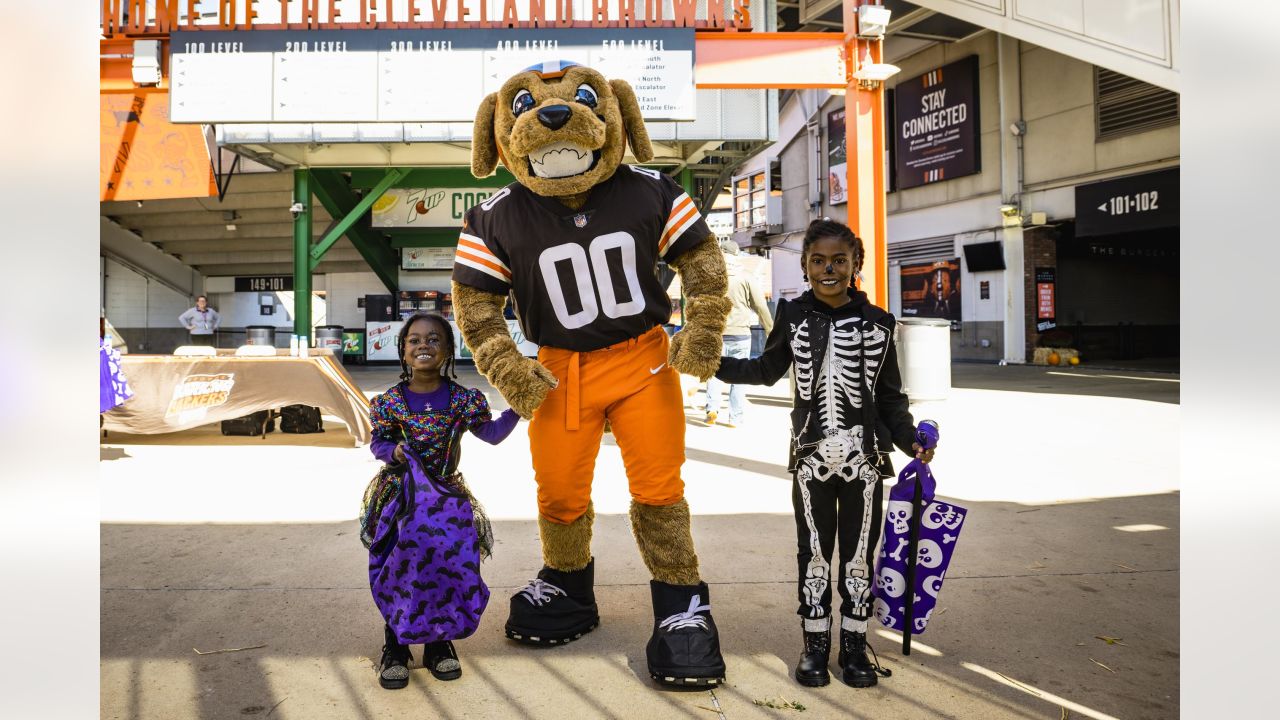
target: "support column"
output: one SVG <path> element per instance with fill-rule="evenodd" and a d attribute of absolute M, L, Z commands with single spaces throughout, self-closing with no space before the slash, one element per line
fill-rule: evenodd
<path fill-rule="evenodd" d="M 882 82 L 862 87 L 852 74 L 859 65 L 881 62 L 882 40 L 859 40 L 856 35 L 857 7 L 866 3 L 861 0 L 842 0 L 845 31 L 847 84 L 845 98 L 846 149 L 847 167 L 846 177 L 848 225 L 863 242 L 865 257 L 859 289 L 865 291 L 872 302 L 881 307 L 887 307 L 887 265 L 884 95 Z"/>
<path fill-rule="evenodd" d="M 310 170 L 298 167 L 294 172 L 294 203 L 300 203 L 304 209 L 294 217 L 294 334 L 310 338 L 312 334 L 311 321 L 311 274 L 310 255 L 312 235 L 312 216 L 310 182 Z"/>
<path fill-rule="evenodd" d="M 1009 128 L 1022 118 L 1019 40 L 1002 34 L 997 36 L 998 78 L 1000 126 L 1001 203 L 1018 207 L 1020 215 L 1028 211 L 1022 198 L 1023 175 L 1022 136 L 1015 136 Z M 1003 359 L 1007 362 L 1020 364 L 1027 361 L 1026 338 L 1026 287 L 1033 269 L 1026 267 L 1023 229 L 1020 224 L 1003 228 L 1002 237 L 1006 268 L 1004 272 L 1003 337 Z"/>

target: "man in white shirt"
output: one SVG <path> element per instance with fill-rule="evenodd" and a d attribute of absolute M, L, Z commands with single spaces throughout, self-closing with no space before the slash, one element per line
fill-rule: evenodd
<path fill-rule="evenodd" d="M 179 321 L 190 333 L 190 345 L 214 346 L 214 332 L 218 329 L 220 322 L 220 317 L 217 311 L 209 308 L 206 295 L 199 295 L 196 300 L 196 306 L 189 309 L 180 315 Z"/>

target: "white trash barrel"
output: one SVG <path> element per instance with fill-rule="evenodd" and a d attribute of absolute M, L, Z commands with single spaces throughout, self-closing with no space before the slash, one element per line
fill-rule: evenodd
<path fill-rule="evenodd" d="M 897 355 L 902 377 L 902 388 L 912 402 L 940 400 L 946 400 L 951 390 L 950 347 L 950 322 L 944 319 L 926 318 L 900 318 L 897 327 Z"/>

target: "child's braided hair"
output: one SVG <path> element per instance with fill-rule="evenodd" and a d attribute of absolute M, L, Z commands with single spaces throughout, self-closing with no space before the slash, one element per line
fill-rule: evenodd
<path fill-rule="evenodd" d="M 428 319 L 438 324 L 444 336 L 444 343 L 447 354 L 447 358 L 441 368 L 441 375 L 456 380 L 455 356 L 457 351 L 451 325 L 438 313 L 416 312 L 406 319 L 398 334 L 396 344 L 397 352 L 402 370 L 400 379 L 406 381 L 412 379 L 412 371 L 405 362 L 404 355 L 404 344 L 410 328 L 417 320 Z"/>

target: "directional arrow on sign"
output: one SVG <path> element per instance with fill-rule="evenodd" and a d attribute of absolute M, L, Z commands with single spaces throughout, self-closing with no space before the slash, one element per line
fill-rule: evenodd
<path fill-rule="evenodd" d="M 1102 211 L 1103 212 L 1109 214 L 1107 210 L 1107 203 L 1104 202 L 1104 203 L 1098 206 L 1098 210 Z"/>

